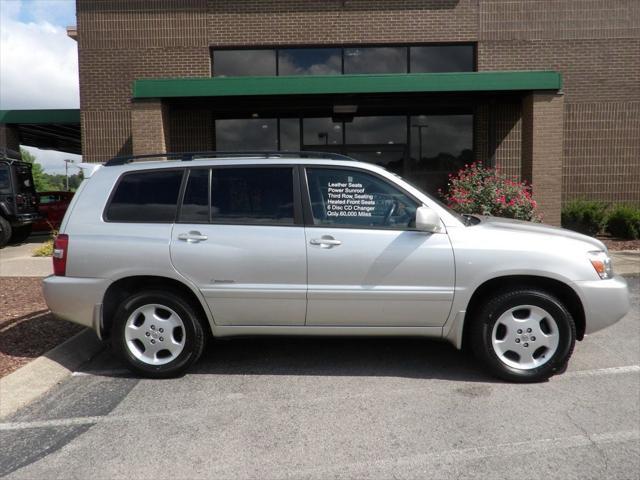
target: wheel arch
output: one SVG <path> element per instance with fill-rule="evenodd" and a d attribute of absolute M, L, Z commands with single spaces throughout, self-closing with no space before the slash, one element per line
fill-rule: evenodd
<path fill-rule="evenodd" d="M 563 303 L 570 313 L 575 323 L 577 339 L 582 340 L 585 334 L 586 320 L 584 308 L 579 296 L 572 287 L 562 281 L 547 277 L 528 275 L 509 275 L 490 279 L 478 286 L 471 297 L 467 306 L 464 321 L 462 337 L 462 349 L 468 344 L 468 337 L 471 330 L 470 326 L 485 299 L 497 290 L 519 288 L 537 288 L 548 292 L 558 298 Z"/>
<path fill-rule="evenodd" d="M 103 298 L 102 313 L 102 319 L 100 327 L 100 337 L 106 339 L 110 336 L 114 316 L 118 307 L 123 300 L 135 293 L 145 290 L 163 290 L 178 294 L 188 301 L 197 312 L 203 328 L 212 335 L 212 331 L 207 308 L 196 294 L 189 286 L 182 282 L 173 278 L 149 275 L 138 275 L 119 279 L 111 284 L 107 289 Z"/>

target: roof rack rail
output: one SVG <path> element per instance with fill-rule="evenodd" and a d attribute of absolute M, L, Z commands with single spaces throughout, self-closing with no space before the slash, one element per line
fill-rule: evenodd
<path fill-rule="evenodd" d="M 328 152 L 308 151 L 204 151 L 198 152 L 162 153 L 154 154 L 134 155 L 113 157 L 104 164 L 104 166 L 114 166 L 123 165 L 140 161 L 157 159 L 166 161 L 173 160 L 189 161 L 200 158 L 244 157 L 271 158 L 281 158 L 286 157 L 328 159 L 337 160 L 348 160 L 353 161 L 354 159 L 345 155 Z"/>

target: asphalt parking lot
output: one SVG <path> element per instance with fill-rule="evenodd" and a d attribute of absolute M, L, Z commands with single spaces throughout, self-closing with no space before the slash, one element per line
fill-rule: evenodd
<path fill-rule="evenodd" d="M 409 478 L 486 478 L 637 479 L 640 466 L 640 278 L 629 279 L 635 307 L 621 322 L 580 342 L 567 372 L 545 383 L 530 385 L 505 384 L 487 377 L 471 358 L 442 343 L 415 339 L 309 339 L 281 338 L 237 339 L 214 342 L 196 368 L 183 378 L 161 381 L 141 380 L 131 376 L 105 351 L 40 400 L 0 423 L 0 474 L 12 479 L 43 478 Z"/>

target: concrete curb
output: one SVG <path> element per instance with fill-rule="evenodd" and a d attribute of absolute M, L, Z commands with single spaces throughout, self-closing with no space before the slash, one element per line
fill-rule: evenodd
<path fill-rule="evenodd" d="M 0 380 L 0 419 L 7 417 L 19 409 L 37 399 L 63 380 L 82 364 L 92 358 L 104 348 L 104 344 L 100 341 L 92 330 L 86 329 L 19 369 Z"/>

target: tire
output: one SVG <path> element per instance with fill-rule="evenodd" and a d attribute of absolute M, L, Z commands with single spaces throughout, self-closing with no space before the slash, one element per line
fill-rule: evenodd
<path fill-rule="evenodd" d="M 471 346 L 476 357 L 483 362 L 492 374 L 504 380 L 521 383 L 545 381 L 554 374 L 563 372 L 575 346 L 576 332 L 574 320 L 562 302 L 546 291 L 534 288 L 518 288 L 495 296 L 487 301 L 480 309 L 471 326 Z"/>
<path fill-rule="evenodd" d="M 126 362 L 132 371 L 149 378 L 168 378 L 181 375 L 199 358 L 203 351 L 205 338 L 202 326 L 193 307 L 181 297 L 169 292 L 160 290 L 151 290 L 137 293 L 124 300 L 115 313 L 112 335 L 112 346 L 115 353 Z"/>
<path fill-rule="evenodd" d="M 0 216 L 0 248 L 4 247 L 8 244 L 12 234 L 12 228 L 10 224 L 4 217 Z"/>
<path fill-rule="evenodd" d="M 22 243 L 31 235 L 32 229 L 32 223 L 27 225 L 20 226 L 18 227 L 14 227 L 9 243 L 13 244 L 17 244 Z"/>

